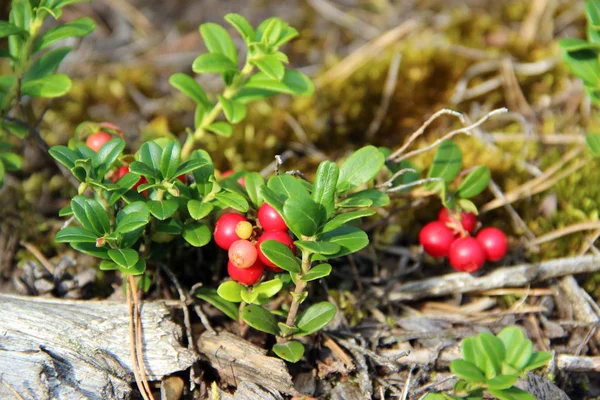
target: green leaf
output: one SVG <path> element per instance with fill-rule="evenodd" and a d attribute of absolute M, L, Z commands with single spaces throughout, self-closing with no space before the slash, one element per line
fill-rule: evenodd
<path fill-rule="evenodd" d="M 76 227 L 66 227 L 58 232 L 55 237 L 55 242 L 60 243 L 96 243 L 98 236 L 92 232 L 84 228 Z"/>
<path fill-rule="evenodd" d="M 179 166 L 175 172 L 173 176 L 178 176 L 189 173 L 194 172 L 200 169 L 210 169 L 212 172 L 212 164 L 203 159 L 190 159 Z M 199 182 L 202 183 L 202 181 Z"/>
<path fill-rule="evenodd" d="M 502 370 L 502 363 L 506 355 L 502 341 L 490 333 L 484 332 L 477 335 L 476 340 L 477 348 L 484 355 L 485 362 L 483 370 L 488 379 L 492 378 L 497 375 L 501 374 Z"/>
<path fill-rule="evenodd" d="M 339 244 L 328 242 L 322 242 L 312 241 L 298 240 L 294 242 L 296 246 L 307 252 L 319 254 L 323 255 L 327 255 L 334 254 L 340 251 L 341 248 Z"/>
<path fill-rule="evenodd" d="M 323 232 L 327 232 L 335 229 L 351 221 L 368 216 L 370 216 L 376 213 L 374 210 L 357 210 L 355 211 L 346 212 L 337 215 L 324 225 L 322 229 Z"/>
<path fill-rule="evenodd" d="M 105 259 L 109 259 L 107 249 L 103 247 L 96 247 L 96 245 L 91 243 L 71 242 L 70 244 L 72 248 L 78 251 L 98 258 Z"/>
<path fill-rule="evenodd" d="M 271 313 L 260 306 L 251 304 L 246 306 L 241 313 L 242 318 L 247 324 L 255 329 L 274 335 L 278 335 L 279 330 L 277 324 L 275 317 Z"/>
<path fill-rule="evenodd" d="M 19 35 L 23 37 L 27 37 L 28 36 L 28 32 L 6 21 L 0 21 L 0 38 L 4 38 L 13 35 Z"/>
<path fill-rule="evenodd" d="M 181 148 L 178 142 L 174 140 L 171 140 L 163 147 L 160 162 L 160 169 L 162 176 L 166 179 L 171 179 L 177 177 L 176 173 L 179 165 L 181 150 Z"/>
<path fill-rule="evenodd" d="M 299 237 L 302 235 L 311 236 L 316 233 L 324 218 L 324 211 L 323 207 L 316 203 L 309 197 L 299 196 L 301 197 L 291 197 L 286 200 L 283 207 L 283 216 L 286 223 L 291 230 Z"/>
<path fill-rule="evenodd" d="M 318 236 L 319 240 L 335 243 L 341 246 L 341 250 L 333 255 L 328 256 L 328 258 L 335 258 L 356 252 L 367 246 L 369 242 L 369 240 L 365 232 L 357 228 L 350 226 L 342 226 L 331 231 L 322 234 Z"/>
<path fill-rule="evenodd" d="M 249 205 L 246 199 L 241 195 L 235 192 L 228 189 L 223 190 L 215 195 L 216 200 L 224 205 L 224 208 L 230 207 L 236 210 L 244 213 L 249 210 Z"/>
<path fill-rule="evenodd" d="M 193 223 L 189 223 L 184 225 L 182 235 L 185 240 L 190 244 L 195 247 L 201 247 L 209 243 L 211 239 L 211 234 L 210 230 L 206 224 L 195 222 Z"/>
<path fill-rule="evenodd" d="M 326 263 L 322 263 L 317 265 L 312 268 L 305 274 L 301 278 L 302 280 L 307 282 L 326 277 L 330 274 L 332 269 L 331 265 Z"/>
<path fill-rule="evenodd" d="M 460 186 L 456 194 L 459 198 L 467 199 L 475 196 L 481 193 L 488 185 L 491 178 L 491 174 L 489 168 L 486 166 L 478 166 L 471 171 L 463 181 Z"/>
<path fill-rule="evenodd" d="M 500 375 L 486 381 L 486 383 L 490 389 L 499 390 L 506 389 L 511 387 L 518 381 L 519 377 L 518 375 Z"/>
<path fill-rule="evenodd" d="M 587 19 L 588 19 L 587 35 L 589 41 L 598 44 L 600 43 L 600 2 L 593 0 L 587 0 L 585 6 Z"/>
<path fill-rule="evenodd" d="M 315 202 L 322 205 L 325 211 L 325 216 L 327 219 L 331 217 L 335 208 L 335 194 L 339 173 L 339 169 L 335 163 L 328 161 L 324 161 L 319 164 L 316 173 L 314 183 L 314 188 L 312 193 L 312 197 Z"/>
<path fill-rule="evenodd" d="M 64 24 L 48 29 L 39 39 L 34 46 L 34 52 L 44 49 L 58 41 L 71 37 L 82 37 L 94 31 L 96 27 L 95 23 L 91 18 L 83 17 L 68 22 Z"/>
<path fill-rule="evenodd" d="M 6 171 L 17 171 L 23 168 L 23 159 L 18 155 L 13 153 L 7 152 L 2 152 L 0 155 L 0 159 Z"/>
<path fill-rule="evenodd" d="M 373 179 L 381 169 L 385 162 L 385 157 L 375 146 L 366 146 L 354 152 L 350 157 L 349 156 L 340 168 L 339 177 L 337 183 L 337 190 L 353 188 L 358 186 Z"/>
<path fill-rule="evenodd" d="M 29 32 L 30 21 L 33 20 L 31 4 L 29 0 L 13 0 L 11 3 L 9 18 L 9 22 L 15 26 Z M 10 55 L 16 60 L 21 58 L 21 54 L 24 40 L 20 35 L 10 35 L 8 38 Z"/>
<path fill-rule="evenodd" d="M 285 24 L 281 19 L 274 17 L 276 18 L 270 18 L 268 23 L 263 30 L 263 25 L 259 26 L 258 31 L 261 37 L 260 40 L 262 42 L 272 46 L 276 43 L 280 35 Z"/>
<path fill-rule="evenodd" d="M 60 48 L 53 49 L 40 56 L 27 71 L 24 75 L 23 79 L 23 83 L 45 77 L 52 74 L 55 74 L 60 64 L 66 56 L 72 49 L 71 47 L 58 47 Z"/>
<path fill-rule="evenodd" d="M 562 50 L 568 52 L 575 52 L 583 50 L 595 51 L 600 49 L 600 45 L 588 41 L 576 38 L 563 38 L 559 43 Z"/>
<path fill-rule="evenodd" d="M 158 201 L 151 200 L 146 203 L 149 210 L 151 214 L 155 217 L 160 220 L 164 220 L 171 217 L 178 210 L 179 204 L 177 200 L 173 199 L 166 200 Z"/>
<path fill-rule="evenodd" d="M 101 270 L 106 271 L 115 270 L 119 270 L 119 265 L 109 260 L 104 260 L 100 263 L 99 268 Z"/>
<path fill-rule="evenodd" d="M 467 381 L 471 383 L 484 383 L 486 379 L 482 371 L 475 365 L 467 361 L 459 359 L 460 360 L 455 360 L 450 363 L 450 369 L 452 373 L 458 377 Z"/>
<path fill-rule="evenodd" d="M 241 302 L 242 300 L 240 293 L 247 289 L 235 281 L 228 281 L 223 283 L 218 287 L 217 292 L 219 296 L 226 300 L 230 302 L 237 303 Z"/>
<path fill-rule="evenodd" d="M 586 135 L 586 141 L 587 145 L 590 149 L 594 157 L 600 157 L 600 134 L 590 134 Z"/>
<path fill-rule="evenodd" d="M 510 388 L 501 390 L 488 389 L 487 392 L 494 396 L 499 400 L 535 400 L 535 397 L 529 393 L 515 387 Z"/>
<path fill-rule="evenodd" d="M 252 291 L 254 293 L 260 298 L 264 298 L 267 299 L 272 297 L 276 295 L 282 289 L 283 285 L 281 279 L 274 279 L 262 282 L 258 284 L 253 286 Z"/>
<path fill-rule="evenodd" d="M 155 227 L 155 231 L 157 232 L 169 234 L 174 235 L 178 235 L 182 232 L 182 228 L 181 224 L 177 221 L 173 219 L 171 219 L 164 222 L 157 222 Z"/>
<path fill-rule="evenodd" d="M 238 59 L 237 58 L 237 52 L 234 44 L 228 32 L 221 26 L 215 23 L 209 23 L 211 22 L 200 25 L 200 33 L 208 49 L 212 53 L 221 54 L 227 57 L 233 64 L 237 66 Z"/>
<path fill-rule="evenodd" d="M 254 30 L 248 21 L 242 16 L 234 13 L 230 13 L 223 18 L 232 25 L 239 33 L 247 44 L 253 42 L 255 34 Z"/>
<path fill-rule="evenodd" d="M 525 371 L 530 371 L 541 367 L 547 365 L 551 361 L 553 357 L 551 353 L 547 352 L 534 352 L 526 365 Z"/>
<path fill-rule="evenodd" d="M 218 135 L 225 137 L 229 137 L 232 135 L 233 129 L 231 125 L 229 123 L 221 121 L 219 121 L 211 124 L 206 127 L 206 131 L 207 130 Z"/>
<path fill-rule="evenodd" d="M 285 195 L 281 195 L 272 190 L 266 185 L 263 185 L 259 188 L 259 192 L 264 201 L 271 206 L 281 215 L 283 215 L 283 208 L 285 199 Z"/>
<path fill-rule="evenodd" d="M 79 195 L 73 198 L 71 202 L 71 207 L 75 216 L 82 226 L 99 236 L 101 236 L 110 231 L 110 223 L 108 215 L 100 203 L 95 200 Z"/>
<path fill-rule="evenodd" d="M 222 73 L 233 72 L 237 70 L 237 65 L 230 59 L 226 56 L 222 54 L 216 53 L 207 53 L 201 55 L 195 59 L 192 65 L 192 70 L 196 73 L 217 73 L 221 74 Z"/>
<path fill-rule="evenodd" d="M 365 203 L 369 207 L 383 207 L 389 205 L 390 201 L 389 197 L 387 194 L 376 189 L 366 189 L 349 195 L 337 205 L 340 207 L 348 208 L 353 207 L 365 207 Z"/>
<path fill-rule="evenodd" d="M 281 175 L 275 176 L 269 179 L 267 186 L 284 199 L 295 197 L 299 197 L 308 198 L 309 196 L 307 191 L 304 186 L 299 179 L 287 174 L 283 174 Z"/>
<path fill-rule="evenodd" d="M 247 112 L 247 106 L 240 102 L 234 100 L 230 100 L 221 95 L 218 95 L 219 101 L 223 108 L 224 113 L 228 121 L 233 124 L 237 123 L 241 121 L 246 118 Z"/>
<path fill-rule="evenodd" d="M 251 61 L 255 65 L 264 73 L 270 78 L 279 81 L 283 79 L 285 73 L 285 69 L 283 63 L 274 55 L 265 55 Z"/>
<path fill-rule="evenodd" d="M 563 58 L 567 66 L 572 73 L 583 80 L 585 84 L 596 88 L 600 82 L 600 64 L 598 59 L 597 50 L 588 48 L 590 47 L 589 42 L 584 42 L 588 47 L 576 47 L 576 46 L 581 46 L 583 41 L 576 39 L 562 39 L 559 43 L 563 53 Z"/>
<path fill-rule="evenodd" d="M 459 209 L 466 212 L 470 212 L 475 214 L 476 216 L 479 213 L 476 206 L 475 205 L 471 200 L 465 199 L 458 199 L 457 198 L 456 203 Z"/>
<path fill-rule="evenodd" d="M 113 138 L 104 144 L 92 158 L 92 167 L 97 169 L 102 166 L 103 167 L 101 171 L 99 171 L 99 175 L 103 176 L 118 158 L 125 147 L 125 142 L 120 138 Z"/>
<path fill-rule="evenodd" d="M 291 273 L 299 273 L 301 270 L 299 261 L 288 247 L 282 243 L 274 240 L 267 240 L 260 244 L 260 248 L 262 252 L 268 259 L 279 267 Z"/>
<path fill-rule="evenodd" d="M 289 341 L 284 343 L 278 344 L 273 345 L 273 352 L 281 358 L 286 361 L 293 363 L 295 363 L 300 360 L 303 356 L 305 350 L 303 344 L 297 341 Z"/>
<path fill-rule="evenodd" d="M 457 177 L 460 172 L 462 165 L 462 155 L 458 146 L 453 142 L 449 140 L 444 140 L 439 146 L 429 173 L 428 177 L 433 178 L 442 178 L 446 182 L 450 182 Z M 431 183 L 425 186 L 429 188 L 431 187 Z"/>
<path fill-rule="evenodd" d="M 122 267 L 128 269 L 134 266 L 138 262 L 139 256 L 138 252 L 132 249 L 109 249 L 108 252 L 109 257 L 116 263 Z"/>
<path fill-rule="evenodd" d="M 513 326 L 504 328 L 497 336 L 502 342 L 506 352 L 504 361 L 521 372 L 524 369 L 530 359 L 533 352 L 533 345 L 531 341 L 527 339 L 521 329 Z"/>
<path fill-rule="evenodd" d="M 187 203 L 188 212 L 193 219 L 199 220 L 207 216 L 213 210 L 214 206 L 210 203 L 203 203 L 200 201 L 193 199 Z"/>
<path fill-rule="evenodd" d="M 260 174 L 256 172 L 250 172 L 252 173 L 247 173 L 244 177 L 245 188 L 249 198 L 254 206 L 257 208 L 264 202 L 260 193 L 260 187 L 264 184 L 264 180 Z"/>
<path fill-rule="evenodd" d="M 65 206 L 59 210 L 58 215 L 60 217 L 64 217 L 74 215 L 70 206 Z"/>
<path fill-rule="evenodd" d="M 53 98 L 61 96 L 67 93 L 71 89 L 72 83 L 69 77 L 63 74 L 54 74 L 42 78 L 29 81 L 22 84 L 21 90 L 22 94 L 37 97 Z"/>
<path fill-rule="evenodd" d="M 298 336 L 303 336 L 311 334 L 324 328 L 335 316 L 337 311 L 335 305 L 327 301 L 323 301 L 312 305 L 298 316 L 296 320 L 296 326 L 301 330 L 294 335 Z"/>
<path fill-rule="evenodd" d="M 129 169 L 131 173 L 149 178 L 160 179 L 160 172 L 153 169 L 144 163 L 140 161 L 134 161 L 129 165 Z"/>
<path fill-rule="evenodd" d="M 161 164 L 162 148 L 154 141 L 149 141 L 143 143 L 137 153 L 137 157 L 140 162 L 146 165 L 146 168 L 142 174 L 148 177 L 163 177 L 160 173 L 161 169 Z M 130 163 L 130 171 L 135 172 L 142 166 L 138 166 L 136 162 Z"/>
<path fill-rule="evenodd" d="M 131 203 L 125 207 L 117 214 L 115 222 L 116 222 L 116 227 L 115 232 L 122 234 L 135 231 L 140 228 L 144 227 L 150 220 L 150 214 L 148 208 L 144 202 L 140 201 L 136 201 Z"/>
<path fill-rule="evenodd" d="M 244 87 L 235 94 L 232 98 L 233 99 L 242 103 L 246 104 L 257 101 L 265 99 L 273 96 L 277 94 L 276 92 L 267 90 L 251 88 Z"/>
<path fill-rule="evenodd" d="M 184 94 L 189 97 L 196 103 L 200 105 L 205 106 L 211 107 L 211 104 L 205 92 L 197 81 L 189 75 L 181 73 L 174 73 L 169 79 L 169 83 L 175 88 Z"/>
<path fill-rule="evenodd" d="M 238 319 L 238 305 L 234 303 L 228 301 L 219 296 L 216 289 L 202 287 L 202 288 L 197 289 L 194 295 L 199 298 L 209 303 L 221 311 L 230 318 L 235 321 L 239 320 Z"/>
<path fill-rule="evenodd" d="M 250 77 L 246 83 L 245 88 L 261 89 L 279 93 L 299 95 L 311 95 L 314 91 L 314 86 L 311 80 L 305 75 L 297 71 L 286 69 L 283 78 L 280 80 L 273 79 L 263 72 L 260 72 Z"/>

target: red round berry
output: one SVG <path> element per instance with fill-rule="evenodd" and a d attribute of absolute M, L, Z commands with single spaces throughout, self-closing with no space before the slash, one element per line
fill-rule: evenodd
<path fill-rule="evenodd" d="M 280 272 L 283 270 L 278 267 L 265 256 L 260 249 L 260 245 L 264 242 L 268 240 L 275 240 L 280 242 L 287 246 L 291 250 L 294 255 L 296 254 L 296 248 L 291 237 L 287 233 L 283 231 L 266 231 L 259 237 L 256 243 L 256 247 L 258 252 L 258 257 L 265 265 L 268 269 L 274 272 Z"/>
<path fill-rule="evenodd" d="M 434 221 L 425 225 L 421 230 L 419 234 L 419 241 L 427 253 L 435 257 L 443 257 L 447 256 L 450 247 L 454 240 L 454 235 L 451 229 L 449 229 L 442 221 Z"/>
<path fill-rule="evenodd" d="M 258 220 L 260 224 L 265 231 L 287 231 L 288 227 L 284 220 L 276 210 L 271 206 L 265 202 L 260 207 L 258 211 Z"/>
<path fill-rule="evenodd" d="M 101 131 L 94 133 L 87 137 L 85 144 L 95 152 L 99 151 L 105 143 L 112 139 L 112 136 L 108 133 Z"/>
<path fill-rule="evenodd" d="M 187 176 L 184 174 L 181 175 L 176 178 L 183 183 L 185 186 L 187 183 Z"/>
<path fill-rule="evenodd" d="M 235 172 L 232 170 L 227 170 L 221 173 L 221 178 L 223 179 L 228 177 L 232 175 Z"/>
<path fill-rule="evenodd" d="M 257 250 L 254 244 L 247 240 L 238 240 L 232 243 L 228 251 L 229 260 L 237 267 L 242 269 L 251 267 L 256 261 L 257 259 Z"/>
<path fill-rule="evenodd" d="M 111 176 L 110 179 L 114 184 L 118 181 L 129 172 L 129 167 L 127 164 L 116 169 Z"/>
<path fill-rule="evenodd" d="M 504 232 L 497 228 L 491 227 L 482 229 L 477 235 L 476 239 L 482 247 L 485 253 L 486 259 L 490 261 L 497 261 L 501 259 L 506 255 L 508 248 L 508 241 Z"/>
<path fill-rule="evenodd" d="M 235 213 L 228 213 L 221 216 L 217 222 L 215 226 L 214 233 L 214 237 L 216 244 L 220 247 L 225 250 L 229 250 L 230 246 L 236 241 L 240 239 L 235 232 L 236 226 L 239 222 L 248 220 L 242 215 Z"/>
<path fill-rule="evenodd" d="M 471 273 L 476 271 L 484 265 L 486 259 L 484 249 L 476 239 L 470 236 L 457 239 L 450 247 L 449 254 L 448 253 L 450 265 L 457 270 Z"/>
<path fill-rule="evenodd" d="M 244 285 L 253 285 L 257 283 L 262 277 L 264 272 L 265 267 L 261 261 L 256 259 L 256 262 L 251 266 L 247 268 L 238 268 L 230 261 L 228 262 L 228 266 L 227 268 L 229 276 L 235 281 Z"/>
<path fill-rule="evenodd" d="M 475 229 L 477 222 L 477 217 L 474 213 L 468 212 L 462 212 L 459 214 L 462 221 L 460 221 L 463 227 L 467 232 L 472 233 Z M 440 212 L 438 216 L 438 220 L 446 224 L 452 221 L 448 208 L 443 208 Z"/>

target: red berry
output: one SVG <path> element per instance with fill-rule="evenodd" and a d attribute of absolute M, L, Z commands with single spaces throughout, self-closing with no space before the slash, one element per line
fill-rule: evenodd
<path fill-rule="evenodd" d="M 275 240 L 280 242 L 287 246 L 291 250 L 294 255 L 296 254 L 296 248 L 291 237 L 287 233 L 283 231 L 267 231 L 262 234 L 258 239 L 256 243 L 256 247 L 258 252 L 258 257 L 265 265 L 268 269 L 274 272 L 280 272 L 283 270 L 278 267 L 267 258 L 262 252 L 259 246 L 264 242 L 268 240 Z"/>
<path fill-rule="evenodd" d="M 258 220 L 260 224 L 265 231 L 287 231 L 288 227 L 284 220 L 276 210 L 271 206 L 265 202 L 260 207 L 258 211 Z"/>
<path fill-rule="evenodd" d="M 487 260 L 492 261 L 497 261 L 501 259 L 506 255 L 508 248 L 508 241 L 504 232 L 497 228 L 491 227 L 482 230 L 477 234 L 476 239 L 482 247 L 485 253 Z"/>
<path fill-rule="evenodd" d="M 184 174 L 181 175 L 176 178 L 179 180 L 185 185 L 187 184 L 187 176 Z"/>
<path fill-rule="evenodd" d="M 239 184 L 243 187 L 245 188 L 245 177 L 243 176 L 241 177 L 237 180 L 238 184 Z"/>
<path fill-rule="evenodd" d="M 450 247 L 449 254 L 449 261 L 451 266 L 457 270 L 471 273 L 476 271 L 484 265 L 486 259 L 484 249 L 476 239 L 470 236 L 457 239 Z"/>
<path fill-rule="evenodd" d="M 147 184 L 148 183 L 147 179 L 143 176 L 141 176 L 137 183 L 134 185 L 132 189 L 137 191 L 138 187 L 143 184 Z M 148 197 L 148 190 L 144 190 L 140 193 L 146 197 Z"/>
<path fill-rule="evenodd" d="M 244 285 L 253 285 L 259 281 L 262 277 L 265 267 L 259 260 L 255 260 L 257 261 L 251 266 L 247 268 L 238 268 L 230 261 L 228 262 L 228 266 L 227 268 L 229 276 L 235 281 Z"/>
<path fill-rule="evenodd" d="M 105 143 L 112 139 L 112 136 L 108 133 L 100 131 L 89 136 L 86 140 L 85 144 L 94 151 L 97 152 L 100 150 Z"/>
<path fill-rule="evenodd" d="M 237 223 L 248 220 L 243 215 L 235 213 L 227 213 L 220 217 L 215 226 L 214 233 L 214 237 L 216 244 L 224 250 L 228 250 L 235 241 L 240 240 L 235 231 Z"/>
<path fill-rule="evenodd" d="M 463 227 L 467 232 L 472 233 L 476 227 L 477 221 L 477 216 L 473 213 L 461 212 L 460 214 L 461 222 Z M 440 212 L 438 216 L 438 220 L 446 224 L 451 222 L 453 220 L 450 216 L 449 210 L 447 208 L 443 208 Z"/>
<path fill-rule="evenodd" d="M 454 235 L 451 229 L 449 229 L 442 221 L 434 221 L 425 225 L 421 230 L 419 234 L 419 241 L 427 253 L 435 257 L 443 257 L 447 256 L 451 245 L 454 240 Z"/>
<path fill-rule="evenodd" d="M 118 181 L 129 172 L 129 165 L 125 165 L 120 167 L 115 170 L 110 178 L 110 179 L 114 184 Z"/>
<path fill-rule="evenodd" d="M 257 250 L 254 244 L 247 240 L 238 240 L 232 243 L 228 251 L 229 260 L 237 267 L 242 269 L 251 267 L 255 263 L 257 259 Z"/>
<path fill-rule="evenodd" d="M 235 172 L 232 170 L 228 170 L 224 171 L 221 175 L 222 180 L 223 179 L 228 177 L 232 175 Z"/>

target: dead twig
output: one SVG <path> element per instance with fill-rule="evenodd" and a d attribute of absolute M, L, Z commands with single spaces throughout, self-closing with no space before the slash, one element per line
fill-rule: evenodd
<path fill-rule="evenodd" d="M 368 138 L 372 138 L 379 129 L 384 119 L 389 107 L 397 82 L 399 71 L 399 69 L 402 57 L 400 53 L 396 53 L 393 58 L 388 69 L 388 73 L 384 87 L 381 102 L 375 114 L 374 118 L 367 129 L 366 136 Z"/>

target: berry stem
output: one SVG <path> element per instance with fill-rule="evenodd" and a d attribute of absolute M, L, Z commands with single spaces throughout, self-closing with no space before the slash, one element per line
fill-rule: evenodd
<path fill-rule="evenodd" d="M 296 281 L 296 286 L 294 292 L 296 295 L 292 297 L 292 303 L 291 303 L 286 322 L 286 325 L 291 326 L 295 326 L 295 319 L 299 308 L 300 302 L 301 297 L 308 283 L 299 278 L 310 270 L 312 255 L 312 253 L 303 250 L 302 255 L 302 272 L 298 277 Z"/>

